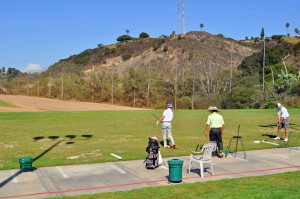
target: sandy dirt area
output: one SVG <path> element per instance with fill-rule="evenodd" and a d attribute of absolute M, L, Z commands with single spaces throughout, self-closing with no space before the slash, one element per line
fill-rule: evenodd
<path fill-rule="evenodd" d="M 18 95 L 6 95 L 0 94 L 0 100 L 4 101 L 9 102 L 15 105 L 16 107 L 0 107 L 0 112 L 26 112 L 49 111 L 83 111 L 104 110 L 148 110 L 146 109 L 129 107 L 105 104 L 86 102 L 63 101 L 61 100 L 43 98 Z"/>

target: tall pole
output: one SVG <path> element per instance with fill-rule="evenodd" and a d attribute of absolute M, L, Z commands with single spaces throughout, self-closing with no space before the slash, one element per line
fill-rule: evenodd
<path fill-rule="evenodd" d="M 91 89 L 92 87 L 91 92 L 92 102 L 94 102 L 94 68 L 92 65 L 91 78 Z"/>
<path fill-rule="evenodd" d="M 3 87 L 2 78 L 3 69 L 2 71 L 3 68 L 1 68 L 1 89 Z"/>
<path fill-rule="evenodd" d="M 150 101 L 150 79 L 151 81 L 150 76 L 150 63 L 148 66 L 148 78 L 147 93 L 147 107 L 149 107 Z"/>
<path fill-rule="evenodd" d="M 112 65 L 112 89 L 111 94 L 112 100 L 112 104 L 114 104 L 114 65 Z"/>
<path fill-rule="evenodd" d="M 185 34 L 185 0 L 178 0 L 177 5 L 177 22 L 176 26 L 177 24 L 176 30 L 177 28 L 176 32 L 177 30 L 176 34 L 178 35 L 183 34 Z"/>
<path fill-rule="evenodd" d="M 18 72 L 18 96 L 20 93 L 20 72 Z"/>
<path fill-rule="evenodd" d="M 174 100 L 175 110 L 177 107 L 177 92 L 178 78 L 178 63 L 176 63 L 176 74 L 174 75 L 176 75 L 175 79 L 175 83 L 174 96 Z"/>
<path fill-rule="evenodd" d="M 39 74 L 38 77 L 38 93 L 37 94 L 39 98 L 40 95 L 40 83 Z"/>
<path fill-rule="evenodd" d="M 192 110 L 194 110 L 194 105 L 195 91 L 195 65 L 193 65 L 193 70 L 194 68 L 193 73 L 193 78 L 192 93 Z"/>
<path fill-rule="evenodd" d="M 265 80 L 265 38 L 264 38 L 263 53 L 263 72 L 262 70 L 263 74 L 263 80 L 262 84 L 263 92 L 263 102 L 265 102 L 266 95 Z"/>
<path fill-rule="evenodd" d="M 233 73 L 232 68 L 232 50 L 231 52 L 230 67 L 230 107 L 232 110 L 232 102 L 233 98 L 232 93 L 232 71 Z"/>
<path fill-rule="evenodd" d="M 64 67 L 64 63 L 63 61 L 62 72 L 62 83 L 61 81 L 62 85 L 61 90 L 62 88 L 61 93 L 61 99 L 63 102 L 64 98 L 64 71 L 63 73 Z"/>
<path fill-rule="evenodd" d="M 50 69 L 50 73 L 49 84 L 49 97 L 51 100 L 51 94 L 52 80 L 52 69 Z"/>
<path fill-rule="evenodd" d="M 136 65 L 134 68 L 134 97 L 133 95 L 134 99 L 134 108 L 136 105 Z"/>
<path fill-rule="evenodd" d="M 63 102 L 64 98 L 64 74 L 62 74 L 62 89 L 61 87 L 62 91 L 61 89 L 62 94 L 61 99 Z"/>
<path fill-rule="evenodd" d="M 27 74 L 28 72 L 27 85 L 27 97 L 29 94 L 29 69 L 28 71 Z"/>

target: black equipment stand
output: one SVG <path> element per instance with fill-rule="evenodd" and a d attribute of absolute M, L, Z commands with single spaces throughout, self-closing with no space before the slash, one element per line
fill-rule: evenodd
<path fill-rule="evenodd" d="M 246 153 L 242 137 L 243 136 L 239 136 L 239 134 L 240 124 L 238 127 L 238 136 L 233 136 L 230 140 L 228 147 L 226 148 L 225 157 L 227 157 L 230 152 L 230 150 L 231 144 L 233 139 L 236 139 L 236 144 L 235 151 L 233 152 L 231 152 L 231 154 L 235 154 L 236 155 L 232 155 L 236 158 L 237 154 L 237 148 L 239 139 L 240 141 L 244 157 L 245 160 L 246 158 Z"/>

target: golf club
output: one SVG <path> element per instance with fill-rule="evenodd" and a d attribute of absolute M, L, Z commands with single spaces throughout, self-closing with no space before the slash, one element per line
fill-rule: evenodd
<path fill-rule="evenodd" d="M 149 112 L 150 114 L 154 116 L 158 121 L 159 119 L 159 118 L 151 112 Z"/>
<path fill-rule="evenodd" d="M 160 124 L 159 123 L 159 118 L 151 112 L 149 112 L 150 114 L 154 116 L 157 120 L 156 125 Z"/>

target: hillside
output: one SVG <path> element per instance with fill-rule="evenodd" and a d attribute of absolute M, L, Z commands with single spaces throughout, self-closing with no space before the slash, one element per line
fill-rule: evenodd
<path fill-rule="evenodd" d="M 261 99 L 261 87 L 263 41 L 237 41 L 218 35 L 212 35 L 207 32 L 188 32 L 185 36 L 134 39 L 105 46 L 100 43 L 97 48 L 86 50 L 79 54 L 60 60 L 40 75 L 36 74 L 26 75 L 17 79 L 12 79 L 4 86 L 9 94 L 18 94 L 76 101 L 102 102 L 137 107 L 162 108 L 166 102 L 174 103 L 175 108 L 187 108 L 191 109 L 206 108 L 210 105 L 215 105 L 225 108 L 255 108 L 264 106 L 264 99 Z M 281 99 L 288 99 L 282 95 L 282 85 L 287 84 L 291 96 L 297 95 L 297 77 L 291 76 L 300 67 L 299 60 L 300 44 L 294 44 L 285 42 L 281 35 L 266 41 L 266 73 L 267 81 L 271 82 L 274 94 L 270 95 L 269 101 Z M 293 83 L 284 82 L 286 77 L 281 75 L 283 66 L 289 70 L 289 78 L 293 79 Z M 274 90 L 275 86 L 279 89 Z M 267 86 L 271 88 L 268 82 Z"/>
<path fill-rule="evenodd" d="M 228 70 L 230 67 L 230 60 L 232 55 L 232 66 L 237 67 L 245 57 L 249 56 L 255 51 L 254 48 L 241 45 L 233 40 L 217 37 L 205 32 L 189 32 L 183 37 L 179 37 L 171 38 L 167 37 L 163 38 L 151 38 L 134 40 L 129 42 L 114 44 L 93 49 L 89 49 L 77 55 L 70 56 L 69 58 L 60 60 L 60 61 L 52 66 L 46 72 L 47 76 L 50 70 L 54 74 L 59 74 L 63 71 L 81 72 L 94 67 L 101 67 L 108 68 L 113 65 L 116 66 L 118 74 L 122 74 L 126 68 L 138 65 L 146 65 L 150 64 L 164 71 L 166 69 L 174 69 L 178 61 L 187 63 L 196 62 L 201 63 L 210 58 L 210 62 L 217 64 L 221 70 Z"/>

